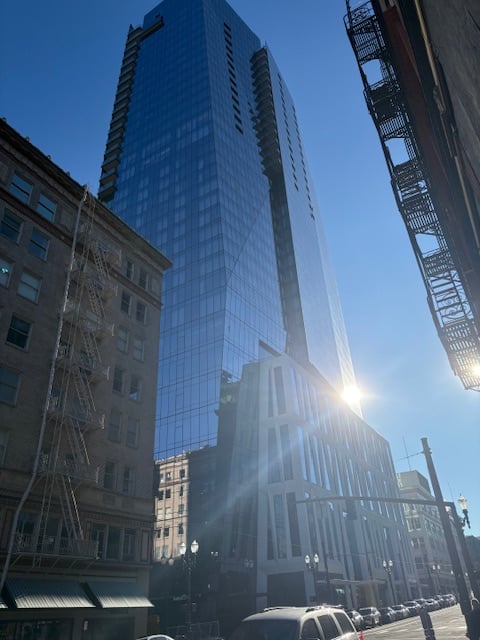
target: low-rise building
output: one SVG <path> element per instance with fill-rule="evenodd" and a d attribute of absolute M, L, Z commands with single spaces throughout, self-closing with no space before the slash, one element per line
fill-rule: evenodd
<path fill-rule="evenodd" d="M 3 120 L 0 124 L 0 392 L 0 564 L 3 568 L 0 587 L 0 637 L 59 637 L 66 640 L 92 640 L 109 637 L 135 637 L 146 630 L 153 523 L 153 451 L 162 275 L 169 261 Z"/>

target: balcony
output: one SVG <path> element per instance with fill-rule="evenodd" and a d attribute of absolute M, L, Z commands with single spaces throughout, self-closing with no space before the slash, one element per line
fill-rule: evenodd
<path fill-rule="evenodd" d="M 44 536 L 32 534 L 17 533 L 15 537 L 14 548 L 14 553 L 24 555 L 64 556 L 69 557 L 96 559 L 98 550 L 98 542 L 93 540 L 83 540 L 52 536 Z"/>

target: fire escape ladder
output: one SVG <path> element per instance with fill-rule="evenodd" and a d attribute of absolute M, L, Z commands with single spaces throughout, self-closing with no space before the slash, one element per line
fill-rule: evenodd
<path fill-rule="evenodd" d="M 77 503 L 70 476 L 62 474 L 58 474 L 57 479 L 60 486 L 60 492 L 63 498 L 60 502 L 62 511 L 63 519 L 67 533 L 67 538 L 69 541 L 78 540 L 83 540 L 84 536 Z"/>
<path fill-rule="evenodd" d="M 382 32 L 382 27 L 370 0 L 352 10 L 347 0 L 346 30 L 355 54 L 364 86 L 364 96 L 379 136 L 391 176 L 392 187 L 424 281 L 429 306 L 441 341 L 446 351 L 454 373 L 459 376 L 465 388 L 480 391 L 480 340 L 467 296 L 448 243 L 449 237 L 444 232 L 429 182 L 429 176 L 423 165 L 423 158 L 404 94 L 396 76 L 396 72 Z M 398 143 L 403 143 L 403 156 L 400 161 L 394 156 L 393 151 Z M 377 72 L 374 83 L 369 81 L 369 63 L 373 63 Z"/>

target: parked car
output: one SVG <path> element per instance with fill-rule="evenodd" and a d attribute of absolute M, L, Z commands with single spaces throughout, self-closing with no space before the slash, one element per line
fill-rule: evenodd
<path fill-rule="evenodd" d="M 155 634 L 153 635 L 142 636 L 136 640 L 174 640 L 170 636 L 162 634 Z"/>
<path fill-rule="evenodd" d="M 405 607 L 406 607 L 408 611 L 410 616 L 415 616 L 419 614 L 421 608 L 419 604 L 415 600 L 411 600 L 403 603 Z"/>
<path fill-rule="evenodd" d="M 405 605 L 401 604 L 399 605 L 394 605 L 393 604 L 392 609 L 395 613 L 397 621 L 398 620 L 404 619 L 409 617 L 409 613 L 408 610 Z"/>
<path fill-rule="evenodd" d="M 358 609 L 359 613 L 363 616 L 365 627 L 374 627 L 380 625 L 380 613 L 376 607 L 363 607 Z"/>
<path fill-rule="evenodd" d="M 440 604 L 435 599 L 431 598 L 427 599 L 426 600 L 425 605 L 427 609 L 428 612 L 434 611 L 440 609 Z"/>
<path fill-rule="evenodd" d="M 346 610 L 346 613 L 353 623 L 353 624 L 357 630 L 361 630 L 365 628 L 363 617 L 357 610 L 351 609 L 350 610 Z"/>
<path fill-rule="evenodd" d="M 397 620 L 396 614 L 391 607 L 381 607 L 383 608 L 379 608 L 380 616 L 380 620 L 381 624 L 387 624 L 393 622 Z"/>
<path fill-rule="evenodd" d="M 266 609 L 262 612 L 247 617 L 239 624 L 230 636 L 230 640 L 251 640 L 255 638 L 289 638 L 289 640 L 300 640 L 300 638 L 335 638 L 335 640 L 358 640 L 358 636 L 351 620 L 342 609 L 320 606 L 316 607 L 274 607 Z"/>

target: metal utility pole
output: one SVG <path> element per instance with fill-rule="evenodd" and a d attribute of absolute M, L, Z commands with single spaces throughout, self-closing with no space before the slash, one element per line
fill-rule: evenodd
<path fill-rule="evenodd" d="M 440 486 L 427 440 L 427 438 L 422 438 L 423 451 L 426 461 L 431 483 L 437 506 L 454 574 L 458 591 L 459 601 L 463 615 L 466 616 L 471 610 L 469 595 L 462 567 L 451 527 L 450 518 L 446 510 Z M 457 517 L 454 512 L 453 517 Z"/>

